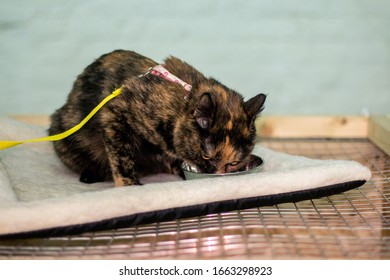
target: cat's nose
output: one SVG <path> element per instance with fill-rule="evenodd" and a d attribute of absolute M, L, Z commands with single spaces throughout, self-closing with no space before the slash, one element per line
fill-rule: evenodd
<path fill-rule="evenodd" d="M 228 166 L 230 165 L 222 165 L 218 167 L 215 171 L 216 174 L 222 174 L 232 172 L 232 168 L 230 167 Z"/>
<path fill-rule="evenodd" d="M 230 173 L 235 172 L 239 170 L 239 167 L 237 165 L 227 164 L 223 167 L 223 171 L 220 173 Z"/>
<path fill-rule="evenodd" d="M 227 172 L 226 170 L 226 166 L 221 166 L 217 168 L 216 168 L 214 172 L 216 174 L 223 174 Z"/>
<path fill-rule="evenodd" d="M 215 173 L 217 174 L 230 173 L 239 171 L 240 167 L 236 165 L 228 164 L 224 165 L 222 165 L 216 168 Z"/>

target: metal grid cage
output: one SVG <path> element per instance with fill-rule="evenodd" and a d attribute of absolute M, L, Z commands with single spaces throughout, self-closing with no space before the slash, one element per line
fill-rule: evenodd
<path fill-rule="evenodd" d="M 260 144 L 277 151 L 321 159 L 349 159 L 358 161 L 371 169 L 373 178 L 359 188 L 336 195 L 294 203 L 279 204 L 271 207 L 262 207 L 144 225 L 114 230 L 86 233 L 86 234 L 52 238 L 13 240 L 0 240 L 0 258 L 35 259 L 70 259 L 99 259 L 103 258 L 114 259 L 122 258 L 133 259 L 390 259 L 390 157 L 366 139 L 262 139 Z"/>

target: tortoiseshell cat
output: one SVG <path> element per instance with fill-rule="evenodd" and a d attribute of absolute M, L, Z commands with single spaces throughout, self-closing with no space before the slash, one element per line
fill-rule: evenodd
<path fill-rule="evenodd" d="M 254 146 L 256 134 L 254 120 L 261 111 L 266 98 L 265 94 L 260 94 L 244 102 L 242 96 L 211 78 L 207 78 L 191 66 L 175 57 L 168 57 L 163 64 L 168 71 L 193 86 L 187 98 L 185 98 L 186 92 L 182 86 L 153 75 L 140 76 L 159 63 L 131 51 L 118 50 L 102 56 L 86 68 L 76 80 L 65 104 L 51 116 L 50 135 L 62 132 L 77 124 L 105 97 L 117 88 L 123 86 L 122 94 L 108 102 L 82 129 L 65 139 L 54 143 L 55 150 L 60 159 L 71 169 L 81 174 L 80 181 L 88 183 L 110 180 L 114 180 L 116 186 L 140 184 L 138 179 L 142 176 L 159 172 L 181 174 L 180 164 L 184 161 L 194 164 L 201 172 L 212 173 L 232 172 L 242 169 L 247 163 Z"/>

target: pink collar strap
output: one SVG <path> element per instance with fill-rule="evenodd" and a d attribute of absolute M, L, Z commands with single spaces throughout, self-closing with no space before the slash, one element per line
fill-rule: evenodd
<path fill-rule="evenodd" d="M 192 88 L 193 87 L 189 84 L 180 79 L 171 73 L 165 68 L 164 68 L 162 64 L 157 65 L 157 66 L 149 68 L 149 69 L 145 74 L 138 76 L 141 77 L 145 76 L 149 74 L 150 74 L 161 77 L 167 80 L 181 85 L 186 91 L 190 92 Z M 188 96 L 189 95 L 186 95 L 186 99 Z"/>

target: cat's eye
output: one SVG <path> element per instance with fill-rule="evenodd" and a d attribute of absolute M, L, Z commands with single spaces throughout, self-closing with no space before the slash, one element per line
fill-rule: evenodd
<path fill-rule="evenodd" d="M 210 157 L 206 155 L 202 154 L 202 158 L 205 160 L 210 160 L 211 157 Z"/>
<path fill-rule="evenodd" d="M 231 166 L 236 166 L 241 162 L 237 161 L 235 161 L 231 163 L 228 164 Z"/>

